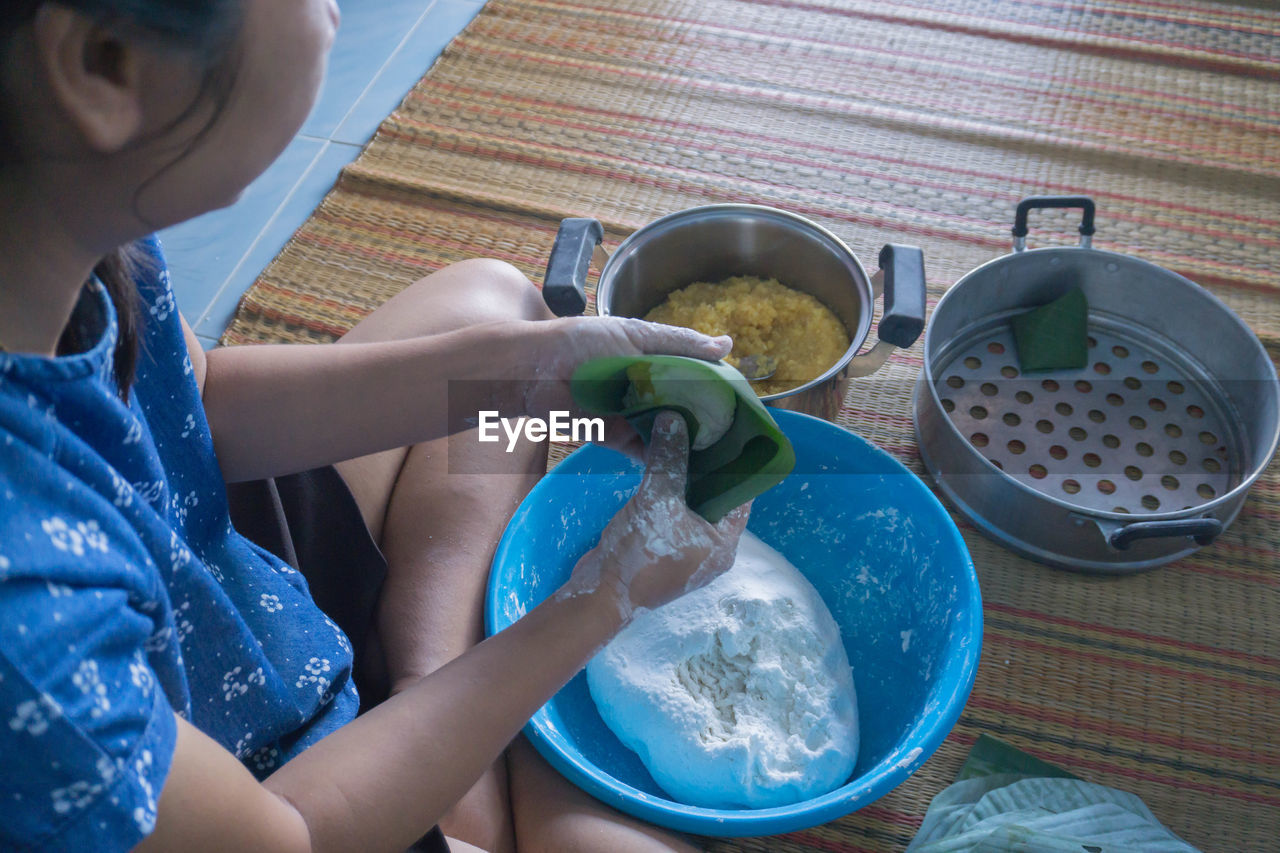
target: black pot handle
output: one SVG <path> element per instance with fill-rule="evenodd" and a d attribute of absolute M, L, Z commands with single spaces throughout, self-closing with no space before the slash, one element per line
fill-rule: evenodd
<path fill-rule="evenodd" d="M 1117 529 L 1109 535 L 1108 542 L 1111 547 L 1120 550 L 1126 550 L 1132 542 L 1147 538 L 1188 536 L 1193 538 L 1198 545 L 1205 546 L 1211 544 L 1224 529 L 1224 525 L 1219 519 L 1211 517 L 1196 518 L 1161 521 L 1133 522 Z"/>
<path fill-rule="evenodd" d="M 544 302 L 558 317 L 582 315 L 586 308 L 586 281 L 590 263 L 595 247 L 603 241 L 603 228 L 598 220 L 591 218 L 567 218 L 562 220 L 547 264 L 542 291 Z"/>
<path fill-rule="evenodd" d="M 879 266 L 883 274 L 884 312 L 877 328 L 878 338 L 900 348 L 910 347 L 919 338 L 925 324 L 926 287 L 922 249 L 913 246 L 886 244 L 879 253 Z"/>
<path fill-rule="evenodd" d="M 1028 233 L 1028 214 L 1032 209 L 1067 208 L 1083 208 L 1082 220 L 1078 230 L 1081 236 L 1081 246 L 1088 247 L 1094 234 L 1095 202 L 1088 196 L 1033 196 L 1022 199 L 1016 207 L 1015 218 L 1012 230 L 1015 251 L 1022 251 L 1025 247 L 1025 239 Z"/>

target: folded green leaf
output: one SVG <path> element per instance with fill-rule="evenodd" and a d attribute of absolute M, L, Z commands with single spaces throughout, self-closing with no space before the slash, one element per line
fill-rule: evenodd
<path fill-rule="evenodd" d="M 988 792 L 1027 777 L 1014 773 L 996 773 L 956 782 L 935 796 L 909 850 L 914 850 L 930 841 L 949 836 L 960 829 L 973 807 Z"/>
<path fill-rule="evenodd" d="M 1078 286 L 1053 301 L 1015 317 L 1012 322 L 1019 365 L 1024 372 L 1084 368 L 1088 362 L 1087 338 L 1088 306 L 1083 292 Z"/>
<path fill-rule="evenodd" d="M 704 423 L 716 431 L 729 393 L 733 394 L 733 415 L 726 431 L 708 446 L 691 450 L 686 500 L 689 506 L 713 524 L 737 506 L 773 487 L 788 475 L 796 463 L 793 448 L 747 381 L 731 365 L 675 356 L 651 355 L 594 359 L 578 367 L 571 380 L 571 391 L 576 402 L 589 413 L 627 417 L 647 443 L 655 417 L 663 408 L 678 411 L 689 424 L 691 438 L 701 435 Z M 633 379 L 645 371 L 635 366 L 644 365 L 649 372 L 643 378 L 651 386 L 633 390 Z M 655 367 L 662 381 L 652 382 Z"/>
<path fill-rule="evenodd" d="M 980 850 L 1004 853 L 1011 851 L 1069 851 L 1073 853 L 1196 853 L 1195 849 L 1161 825 L 1140 798 L 1130 793 L 1076 779 L 1025 777 L 1014 774 L 998 774 L 957 782 L 935 797 L 919 833 L 908 849 L 909 853 L 955 853 Z"/>
<path fill-rule="evenodd" d="M 1079 778 L 1064 769 L 1029 754 L 1004 741 L 983 733 L 976 741 L 955 780 L 960 781 L 992 774 L 1018 774 L 1024 777 Z"/>

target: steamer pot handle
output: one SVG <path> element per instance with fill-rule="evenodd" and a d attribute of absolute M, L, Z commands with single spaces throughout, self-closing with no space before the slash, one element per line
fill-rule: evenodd
<path fill-rule="evenodd" d="M 1012 233 L 1014 239 L 1013 248 L 1016 253 L 1025 250 L 1025 239 L 1028 234 L 1028 213 L 1034 209 L 1063 208 L 1083 208 L 1082 220 L 1078 230 L 1081 236 L 1080 246 L 1086 248 L 1091 247 L 1091 240 L 1094 233 L 1095 203 L 1089 196 L 1033 196 L 1022 199 L 1017 205 Z"/>
<path fill-rule="evenodd" d="M 885 244 L 879 254 L 879 267 L 883 273 L 884 311 L 877 329 L 879 339 L 900 348 L 910 347 L 919 338 L 925 324 L 926 287 L 922 249 L 913 246 Z"/>
<path fill-rule="evenodd" d="M 1192 537 L 1199 546 L 1206 546 L 1212 543 L 1225 527 L 1220 520 L 1212 517 L 1189 518 L 1164 521 L 1135 522 L 1113 530 L 1107 538 L 1110 546 L 1119 550 L 1126 550 L 1132 542 L 1145 538 L 1187 536 Z"/>
<path fill-rule="evenodd" d="M 603 228 L 598 220 L 591 218 L 567 218 L 562 220 L 547 264 L 542 291 L 544 302 L 558 317 L 582 315 L 586 308 L 586 281 L 590 263 L 596 246 L 603 241 Z"/>

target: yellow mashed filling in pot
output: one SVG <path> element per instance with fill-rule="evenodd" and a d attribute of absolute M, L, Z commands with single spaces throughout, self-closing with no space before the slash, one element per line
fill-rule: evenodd
<path fill-rule="evenodd" d="M 835 364 L 845 353 L 851 342 L 850 335 L 838 317 L 813 295 L 787 287 L 776 280 L 750 276 L 735 276 L 716 283 L 696 282 L 673 292 L 645 315 L 644 320 L 691 328 L 712 336 L 727 334 L 734 339 L 733 351 L 725 360 L 737 367 L 739 357 L 747 355 L 769 355 L 777 359 L 777 370 L 770 379 L 751 383 L 757 395 L 765 396 L 791 390 L 816 378 Z"/>

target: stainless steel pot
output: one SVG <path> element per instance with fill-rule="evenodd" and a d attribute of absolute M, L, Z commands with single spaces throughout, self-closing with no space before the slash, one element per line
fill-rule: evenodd
<path fill-rule="evenodd" d="M 1015 215 L 1013 252 L 973 270 L 954 285 L 936 305 L 925 341 L 925 365 L 915 391 L 915 426 L 923 462 L 951 502 L 989 537 L 1026 556 L 1059 567 L 1098 572 L 1131 572 L 1159 566 L 1209 544 L 1236 517 L 1251 485 L 1270 462 L 1280 440 L 1280 398 L 1274 366 L 1252 331 L 1218 299 L 1184 277 L 1140 259 L 1092 248 L 1094 202 L 1086 197 L 1040 197 L 1023 200 Z M 1088 300 L 1089 365 L 1084 369 L 1020 374 L 1010 319 L 1060 296 L 1078 285 Z M 1083 207 L 1080 246 L 1026 250 L 1028 211 L 1043 207 Z"/>
<path fill-rule="evenodd" d="M 871 374 L 883 364 L 893 349 L 913 345 L 924 327 L 925 289 L 922 253 L 918 248 L 888 244 L 879 253 L 880 270 L 871 278 L 853 252 L 833 233 L 800 216 L 762 205 L 724 204 L 687 209 L 660 218 L 630 235 L 610 256 L 600 247 L 604 231 L 595 219 L 564 219 L 552 250 L 543 285 L 544 300 L 558 316 L 576 315 L 585 311 L 588 268 L 593 256 L 601 270 L 596 293 L 597 314 L 642 317 L 675 290 L 697 281 L 718 281 L 738 274 L 774 278 L 791 287 L 815 295 L 843 321 L 852 341 L 845 355 L 820 376 L 790 391 L 761 397 L 769 405 L 834 418 L 851 378 Z M 858 353 L 870 333 L 875 301 L 883 291 L 886 306 L 877 329 L 877 344 L 866 353 Z"/>

